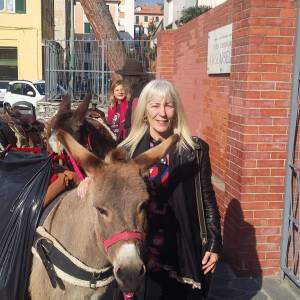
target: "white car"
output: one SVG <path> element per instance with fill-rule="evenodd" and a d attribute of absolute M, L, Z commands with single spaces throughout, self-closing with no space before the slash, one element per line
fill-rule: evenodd
<path fill-rule="evenodd" d="M 3 102 L 4 96 L 7 90 L 8 82 L 6 81 L 0 81 L 0 107 L 4 106 L 3 105 Z"/>
<path fill-rule="evenodd" d="M 3 103 L 3 107 L 12 107 L 16 102 L 24 101 L 30 103 L 36 108 L 37 101 L 45 99 L 45 81 L 32 81 L 22 80 L 13 81 L 9 82 L 7 91 L 4 96 Z"/>

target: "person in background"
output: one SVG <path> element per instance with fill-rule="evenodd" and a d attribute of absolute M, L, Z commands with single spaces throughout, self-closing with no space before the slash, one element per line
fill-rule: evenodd
<path fill-rule="evenodd" d="M 211 181 L 212 174 L 209 156 L 208 144 L 198 137 L 191 137 L 180 98 L 175 88 L 170 82 L 162 80 L 153 80 L 146 85 L 141 94 L 136 108 L 130 133 L 127 138 L 118 146 L 126 149 L 129 157 L 135 157 L 146 150 L 156 145 L 173 134 L 178 134 L 180 138 L 175 148 L 171 151 L 158 163 L 152 166 L 145 179 L 147 183 L 150 196 L 145 208 L 147 221 L 145 262 L 147 270 L 145 289 L 136 297 L 140 300 L 165 300 L 169 299 L 192 300 L 207 299 L 209 284 L 209 275 L 215 270 L 221 248 L 221 238 L 220 219 L 215 196 Z"/>
<path fill-rule="evenodd" d="M 126 113 L 128 106 L 128 102 L 126 98 L 126 93 L 122 79 L 117 81 L 113 82 L 111 86 L 110 93 L 110 98 L 111 104 L 108 109 L 107 116 L 106 120 L 110 128 L 115 135 L 118 142 L 122 141 L 125 137 L 125 121 Z"/>
<path fill-rule="evenodd" d="M 143 88 L 150 80 L 151 76 L 145 71 L 141 62 L 131 58 L 129 58 L 125 63 L 122 69 L 115 72 L 122 76 L 123 83 L 127 90 L 128 108 L 126 112 L 125 123 L 125 133 L 126 137 L 129 134 L 132 122 L 133 114 L 137 104 L 139 96 Z"/>

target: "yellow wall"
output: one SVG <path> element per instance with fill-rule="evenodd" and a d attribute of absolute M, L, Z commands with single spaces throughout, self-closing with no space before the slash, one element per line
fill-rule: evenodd
<path fill-rule="evenodd" d="M 26 14 L 23 14 L 0 12 L 0 47 L 6 46 L 17 47 L 18 59 L 18 79 L 23 80 L 38 80 L 42 79 L 42 39 L 41 8 L 41 0 L 26 0 Z"/>

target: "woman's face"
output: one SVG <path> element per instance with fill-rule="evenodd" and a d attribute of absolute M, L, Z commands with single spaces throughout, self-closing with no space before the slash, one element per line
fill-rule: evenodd
<path fill-rule="evenodd" d="M 119 85 L 115 87 L 113 93 L 114 97 L 117 101 L 121 101 L 125 99 L 126 93 L 125 95 L 125 90 L 123 86 L 124 85 Z"/>
<path fill-rule="evenodd" d="M 150 135 L 155 139 L 163 139 L 168 137 L 171 133 L 173 122 L 175 115 L 175 108 L 174 103 L 171 99 L 167 98 L 159 98 L 161 99 L 156 99 L 149 102 L 146 107 L 146 114 L 148 119 L 150 130 Z"/>

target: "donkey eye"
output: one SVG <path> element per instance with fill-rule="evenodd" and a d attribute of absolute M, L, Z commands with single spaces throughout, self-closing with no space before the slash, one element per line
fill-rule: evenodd
<path fill-rule="evenodd" d="M 98 207 L 97 209 L 100 214 L 106 216 L 107 218 L 108 214 L 108 210 L 104 209 L 105 208 Z"/>

